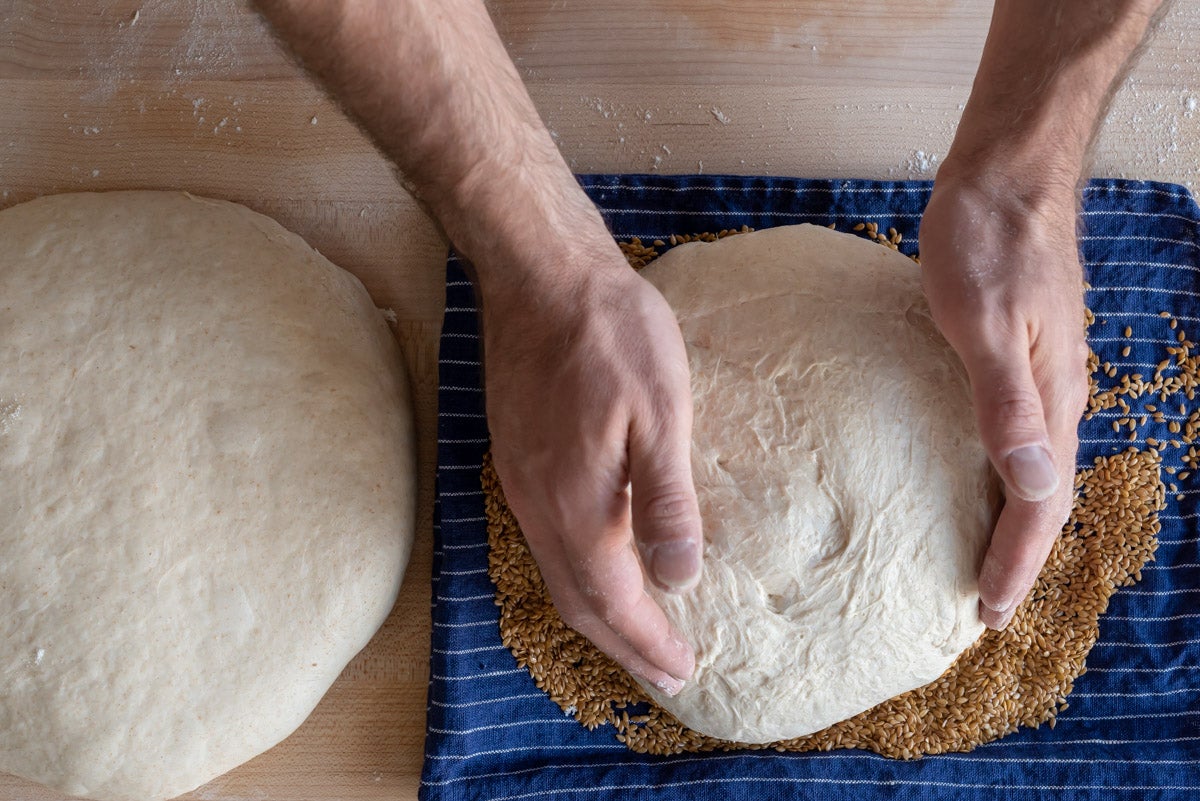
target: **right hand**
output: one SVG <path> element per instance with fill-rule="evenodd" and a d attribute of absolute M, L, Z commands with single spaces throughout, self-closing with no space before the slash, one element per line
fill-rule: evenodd
<path fill-rule="evenodd" d="M 970 378 L 981 439 L 995 468 L 1006 484 L 1006 501 L 998 519 L 979 575 L 980 618 L 989 628 L 1004 629 L 1035 582 L 1071 511 L 1078 440 L 1076 431 L 1087 400 L 1087 349 L 1084 333 L 1083 278 L 1076 237 L 1076 193 L 1073 181 L 1049 181 L 1054 172 L 1048 165 L 1017 171 L 1013 178 L 977 159 L 964 167 L 948 159 L 939 175 L 921 226 L 922 281 L 937 325 L 962 359 Z"/>
<path fill-rule="evenodd" d="M 662 296 L 631 269 L 609 237 L 605 246 L 591 247 L 586 255 L 533 276 L 554 274 L 556 280 L 524 279 L 482 295 L 486 403 L 494 462 L 510 506 L 520 524 L 554 602 L 564 621 L 629 671 L 672 696 L 694 672 L 694 654 L 646 590 L 646 579 L 666 591 L 684 592 L 699 580 L 702 554 L 701 522 L 690 467 L 692 405 L 687 355 L 675 316 Z"/>

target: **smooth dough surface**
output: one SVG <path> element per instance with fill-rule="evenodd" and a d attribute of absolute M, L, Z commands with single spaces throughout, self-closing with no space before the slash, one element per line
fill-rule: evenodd
<path fill-rule="evenodd" d="M 279 742 L 304 720 L 341 671 L 380 626 L 394 602 L 414 535 L 415 472 L 412 418 L 399 347 L 361 284 L 272 220 L 235 204 L 166 191 L 53 195 L 0 212 L 0 523 L 0 769 L 92 799 L 151 801 L 185 793 Z"/>
<path fill-rule="evenodd" d="M 697 648 L 697 673 L 675 699 L 646 687 L 661 705 L 695 731 L 735 742 L 766 743 L 810 734 L 936 678 L 984 631 L 977 613 L 976 573 L 990 533 L 996 487 L 975 426 L 965 372 L 929 317 L 915 263 L 900 254 L 857 237 L 803 224 L 675 247 L 641 273 L 666 296 L 678 317 L 689 354 L 695 407 L 693 469 L 705 530 L 705 568 L 700 585 L 689 596 L 654 594 L 685 638 Z"/>

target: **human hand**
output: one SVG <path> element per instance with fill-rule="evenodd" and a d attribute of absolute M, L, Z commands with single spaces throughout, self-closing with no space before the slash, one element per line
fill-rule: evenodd
<path fill-rule="evenodd" d="M 482 299 L 486 401 L 495 468 L 562 619 L 628 670 L 673 696 L 695 668 L 693 652 L 645 589 L 643 573 L 665 591 L 689 590 L 699 580 L 702 550 L 701 525 L 690 467 L 692 405 L 686 352 L 674 314 L 660 294 L 629 267 L 609 237 L 604 245 L 597 242 L 567 271 L 542 270 L 534 275 L 557 275 L 557 280 L 526 279 L 518 287 L 492 288 Z"/>
<path fill-rule="evenodd" d="M 947 164 L 940 173 L 920 228 L 922 280 L 936 324 L 962 359 L 969 374 L 980 433 L 988 455 L 1006 485 L 1006 498 L 980 572 L 981 620 L 991 628 L 1004 628 L 1033 584 L 1071 510 L 1078 423 L 1086 403 L 1087 383 L 1082 273 L 1077 249 L 1075 188 L 1070 184 L 1034 187 L 998 173 L 966 174 Z"/>

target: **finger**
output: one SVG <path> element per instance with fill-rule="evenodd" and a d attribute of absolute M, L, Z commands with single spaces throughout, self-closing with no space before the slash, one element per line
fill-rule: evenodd
<path fill-rule="evenodd" d="M 686 679 L 690 677 L 694 660 L 691 650 L 674 631 L 668 630 L 664 640 L 670 640 L 664 654 L 656 654 L 654 662 L 644 656 L 628 641 L 618 634 L 601 619 L 604 610 L 598 607 L 593 593 L 585 593 L 570 566 L 570 558 L 552 541 L 535 550 L 535 557 L 542 569 L 542 575 L 555 607 L 566 624 L 581 634 L 626 670 L 671 695 L 677 694 Z M 655 630 L 648 637 L 660 636 Z M 653 618 L 648 616 L 648 621 L 653 625 Z"/>
<path fill-rule="evenodd" d="M 998 519 L 979 577 L 980 601 L 980 619 L 990 628 L 999 629 L 1006 626 L 1036 580 L 1069 514 L 1070 494 L 1065 496 L 1035 503 L 1014 498 L 1007 501 Z"/>
<path fill-rule="evenodd" d="M 703 543 L 701 520 L 691 469 L 691 429 L 692 415 L 690 395 L 681 392 L 672 409 L 657 412 L 652 422 L 635 421 L 631 427 L 629 448 L 633 530 L 647 575 L 662 589 L 671 592 L 683 592 L 695 586 L 701 576 Z"/>
<path fill-rule="evenodd" d="M 691 648 L 671 625 L 663 612 L 645 591 L 641 566 L 628 534 L 628 515 L 623 520 L 626 534 L 622 537 L 607 536 L 564 542 L 566 563 L 573 567 L 573 579 L 563 594 L 562 603 L 556 602 L 565 621 L 626 668 L 673 696 L 694 671 L 694 655 Z M 629 509 L 626 495 L 624 509 Z"/>
<path fill-rule="evenodd" d="M 644 595 L 642 600 L 629 607 L 627 612 L 602 611 L 612 623 L 607 623 L 591 610 L 580 616 L 563 617 L 572 628 L 584 635 L 597 647 L 625 669 L 670 696 L 677 695 L 694 671 L 694 656 L 691 648 L 670 626 L 662 612 L 648 595 Z M 568 601 L 566 605 L 568 609 L 577 603 L 586 607 L 590 600 L 581 595 L 578 602 Z"/>
<path fill-rule="evenodd" d="M 991 460 L 1008 489 L 1008 496 L 1029 501 L 1039 501 L 1052 497 L 1061 482 L 1046 424 L 1041 395 L 1032 371 L 1028 342 L 1021 338 L 1002 347 L 969 351 L 964 360 L 970 377 L 981 438 Z"/>
<path fill-rule="evenodd" d="M 1076 357 L 1078 350 L 1071 343 L 1054 350 L 1057 357 L 1042 373 L 1048 377 L 1039 383 L 1045 406 L 1049 413 L 1048 432 L 1059 469 L 1059 490 L 1049 499 L 1035 503 L 1010 496 L 999 517 L 980 574 L 981 618 L 990 628 L 1003 628 L 1032 587 L 1069 515 L 1073 496 L 1073 474 L 1077 445 L 1077 428 L 1086 395 L 1086 370 Z"/>

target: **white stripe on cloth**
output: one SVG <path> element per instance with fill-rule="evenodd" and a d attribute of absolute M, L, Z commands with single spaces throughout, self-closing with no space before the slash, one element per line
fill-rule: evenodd
<path fill-rule="evenodd" d="M 690 764 L 702 761 L 706 764 L 747 758 L 747 754 L 721 754 L 704 753 L 687 755 L 683 757 L 662 757 L 653 762 L 634 760 L 602 763 L 542 765 L 536 767 L 461 776 L 444 780 L 422 783 L 431 786 L 441 786 L 480 779 L 505 777 L 562 770 L 580 770 L 590 772 L 597 768 L 622 767 L 656 767 L 666 764 Z M 1035 757 L 981 757 L 974 754 L 942 754 L 935 757 L 942 761 L 982 762 L 991 763 L 1088 764 L 1093 763 L 1116 764 L 1129 764 L 1127 759 Z M 879 755 L 850 752 L 837 754 L 818 752 L 805 753 L 806 760 L 821 761 L 864 760 L 884 763 L 891 761 Z M 1168 759 L 1142 761 L 1137 764 L 1191 765 L 1200 764 L 1200 760 L 1183 760 Z M 756 761 L 785 761 L 789 759 L 787 755 L 767 753 L 758 753 L 753 756 Z"/>
<path fill-rule="evenodd" d="M 1159 692 L 1091 692 L 1087 693 L 1079 692 L 1072 692 L 1069 697 L 1073 700 L 1084 698 L 1108 698 L 1112 697 L 1129 698 L 1139 698 L 1162 697 L 1183 694 L 1200 694 L 1200 688 L 1183 688 L 1179 689 Z"/>
<path fill-rule="evenodd" d="M 1144 286 L 1140 287 L 1122 286 L 1101 286 L 1099 287 L 1092 287 L 1087 290 L 1088 293 L 1133 292 L 1147 292 L 1163 294 L 1178 295 L 1200 298 L 1200 292 L 1196 292 L 1188 290 Z"/>
<path fill-rule="evenodd" d="M 1183 270 L 1193 272 L 1200 272 L 1200 267 L 1190 264 L 1183 264 L 1168 262 L 1144 261 L 1093 261 L 1088 264 L 1089 268 L 1093 270 L 1110 267 L 1158 267 Z"/>
<path fill-rule="evenodd" d="M 604 785 L 564 789 L 560 788 L 493 797 L 489 801 L 518 801 L 522 799 L 559 796 L 570 793 L 608 793 L 616 791 L 649 791 L 678 787 L 711 787 L 744 784 L 762 784 L 780 786 L 824 785 L 845 786 L 896 787 L 902 786 L 995 790 L 1001 789 L 994 783 L 937 781 L 921 779 L 863 779 L 811 777 L 726 777 L 666 782 Z M 1195 785 L 1169 785 L 1157 784 L 1135 785 L 1100 784 L 1096 785 L 1080 784 L 1024 784 L 1005 782 L 1002 786 L 1004 790 L 1033 790 L 1066 791 L 1072 790 L 1107 791 L 1195 790 Z"/>
<path fill-rule="evenodd" d="M 495 593 L 487 593 L 478 595 L 466 596 L 450 596 L 440 595 L 436 596 L 436 602 L 441 603 L 453 603 L 472 602 L 484 600 L 493 600 L 495 597 Z"/>
<path fill-rule="evenodd" d="M 433 626 L 439 628 L 470 628 L 488 626 L 498 626 L 498 619 L 490 620 L 447 623 L 436 621 L 431 622 Z"/>
<path fill-rule="evenodd" d="M 1167 642 L 1156 643 L 1142 642 L 1118 642 L 1099 640 L 1094 647 L 1111 647 L 1134 648 L 1156 648 L 1175 647 L 1187 645 L 1200 645 L 1200 640 L 1182 640 Z"/>
<path fill-rule="evenodd" d="M 775 211 L 759 211 L 751 214 L 737 215 L 741 217 L 768 217 L 786 219 L 820 218 L 827 219 L 863 219 L 862 215 L 836 212 L 797 212 Z M 662 215 L 663 211 L 651 209 L 621 209 L 605 207 L 597 207 L 602 214 L 653 215 Z M 673 216 L 692 216 L 719 218 L 723 215 L 719 212 L 688 210 L 676 210 L 669 213 Z M 885 216 L 889 219 L 911 219 L 920 218 L 922 213 L 893 213 Z"/>
<path fill-rule="evenodd" d="M 1079 237 L 1079 241 L 1145 241 L 1186 246 L 1198 249 L 1200 249 L 1200 243 L 1191 241 L 1164 237 L 1128 235 L 1130 236 L 1116 235 L 1084 235 Z"/>
<path fill-rule="evenodd" d="M 459 649 L 448 649 L 432 648 L 431 652 L 446 655 L 463 655 L 488 652 L 491 653 L 506 652 L 507 650 L 503 645 L 499 644 L 471 648 Z"/>
<path fill-rule="evenodd" d="M 466 754 L 426 754 L 427 759 L 463 761 L 478 757 L 516 753 L 521 753 L 532 756 L 541 751 L 623 751 L 627 750 L 625 746 L 619 743 L 609 745 L 574 745 L 576 744 L 527 746 L 479 751 Z"/>
<path fill-rule="evenodd" d="M 487 678 L 493 678 L 503 676 L 524 675 L 528 675 L 527 671 L 522 668 L 509 669 L 485 672 L 477 674 L 464 676 L 447 676 L 436 674 L 431 674 L 432 679 L 444 681 L 470 681 Z"/>
<path fill-rule="evenodd" d="M 1058 715 L 1056 722 L 1060 725 L 1071 722 L 1121 721 L 1126 720 L 1151 719 L 1182 717 L 1200 716 L 1200 710 L 1183 710 L 1185 711 L 1157 712 L 1141 714 L 1117 715 L 1101 715 L 1093 716 L 1072 714 L 1072 711 L 1067 711 Z"/>
<path fill-rule="evenodd" d="M 701 185 L 680 187 L 663 185 L 652 185 L 640 186 L 629 184 L 581 184 L 582 189 L 603 190 L 658 191 L 677 193 L 717 193 L 724 192 L 783 193 L 797 195 L 812 193 L 835 194 L 877 193 L 884 194 L 927 194 L 931 192 L 931 187 L 895 187 L 882 190 L 878 187 L 822 187 L 731 185 Z M 1189 198 L 1186 194 L 1150 187 L 1107 186 L 1100 190 L 1085 187 L 1083 194 L 1151 194 L 1164 196 L 1177 201 L 1185 201 Z"/>
<path fill-rule="evenodd" d="M 516 721 L 492 724 L 466 729 L 442 729 L 434 727 L 428 727 L 430 732 L 447 735 L 468 735 L 483 731 L 492 731 L 497 729 L 519 727 L 533 725 L 560 725 L 567 724 L 577 726 L 581 725 L 573 718 L 565 717 Z"/>
<path fill-rule="evenodd" d="M 1176 671 L 1187 670 L 1200 670 L 1200 665 L 1175 665 L 1155 668 L 1123 667 L 1087 667 L 1087 674 L 1124 673 L 1154 673 L 1163 674 Z"/>
<path fill-rule="evenodd" d="M 1190 217 L 1162 212 L 1146 212 L 1111 210 L 1086 210 L 1081 212 L 1081 216 L 1111 217 L 1118 216 L 1138 218 L 1152 217 L 1156 219 L 1166 219 L 1177 220 L 1195 224 L 1200 221 Z"/>
<path fill-rule="evenodd" d="M 479 706 L 488 704 L 519 700 L 531 700 L 543 698 L 548 700 L 548 696 L 539 692 L 535 693 L 519 694 L 473 701 L 469 702 L 447 703 L 434 700 L 430 700 L 429 703 L 443 708 L 462 708 Z"/>
<path fill-rule="evenodd" d="M 1102 616 L 1102 620 L 1107 621 L 1132 622 L 1161 622 L 1200 618 L 1200 613 L 1191 613 L 1168 616 L 1129 616 L 1115 615 L 1107 613 Z"/>

